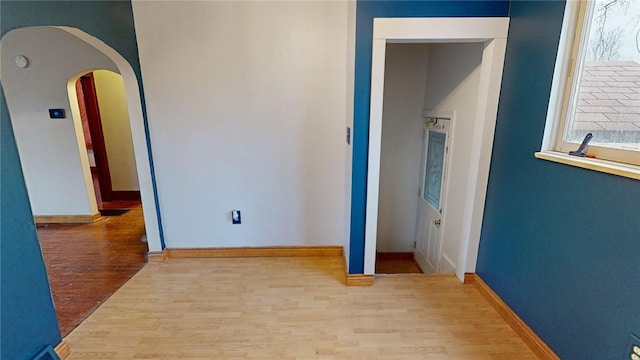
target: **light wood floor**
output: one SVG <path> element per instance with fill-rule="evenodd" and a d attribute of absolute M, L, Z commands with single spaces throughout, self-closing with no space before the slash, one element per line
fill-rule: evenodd
<path fill-rule="evenodd" d="M 67 337 L 72 352 L 71 359 L 314 359 L 537 359 L 531 351 L 471 285 L 462 285 L 454 276 L 404 275 L 377 275 L 373 287 L 348 287 L 344 285 L 343 261 L 341 257 L 314 258 L 170 259 L 163 263 L 150 263 L 137 274 Z"/>

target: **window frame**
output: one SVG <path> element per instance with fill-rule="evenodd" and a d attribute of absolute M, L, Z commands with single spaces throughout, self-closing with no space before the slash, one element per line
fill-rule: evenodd
<path fill-rule="evenodd" d="M 595 7 L 595 1 L 583 1 L 567 1 L 553 79 L 553 84 L 549 104 L 545 134 L 542 146 L 542 151 L 553 151 L 564 154 L 577 149 L 580 143 L 566 140 L 568 116 L 572 107 L 577 103 L 579 84 L 579 78 L 576 74 L 581 74 L 586 52 L 586 43 L 590 29 L 592 18 Z M 588 153 L 596 158 L 622 164 L 629 164 L 633 166 L 640 166 L 640 150 L 614 148 L 590 143 Z"/>

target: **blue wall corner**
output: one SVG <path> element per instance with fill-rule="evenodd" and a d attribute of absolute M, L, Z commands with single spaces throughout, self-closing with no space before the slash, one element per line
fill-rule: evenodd
<path fill-rule="evenodd" d="M 377 17 L 496 17 L 507 16 L 509 11 L 509 1 L 366 1 L 358 0 L 356 14 L 356 33 L 355 66 L 353 145 L 351 219 L 349 272 L 353 274 L 363 273 L 364 267 L 365 219 L 366 203 L 366 188 L 369 128 L 369 116 L 373 19 Z"/>
<path fill-rule="evenodd" d="M 45 267 L 42 257 L 21 168 L 3 91 L 0 91 L 0 123 L 1 127 L 0 180 L 0 211 L 1 215 L 0 226 L 0 346 L 2 359 L 21 359 L 36 352 L 44 345 L 57 345 L 61 340 Z"/>
<path fill-rule="evenodd" d="M 640 333 L 640 261 L 640 183 L 634 180 L 536 159 L 532 153 L 539 151 L 544 129 L 551 84 L 565 3 L 560 1 L 513 1 L 510 13 L 511 20 L 479 253 L 477 273 L 562 359 L 621 359 L 629 333 Z"/>

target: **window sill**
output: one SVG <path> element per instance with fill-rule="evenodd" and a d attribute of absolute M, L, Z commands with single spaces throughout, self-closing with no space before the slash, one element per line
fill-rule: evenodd
<path fill-rule="evenodd" d="M 536 158 L 564 164 L 592 170 L 616 175 L 633 179 L 640 180 L 640 166 L 609 161 L 605 160 L 589 158 L 582 158 L 558 152 L 548 151 L 538 152 L 534 154 Z"/>

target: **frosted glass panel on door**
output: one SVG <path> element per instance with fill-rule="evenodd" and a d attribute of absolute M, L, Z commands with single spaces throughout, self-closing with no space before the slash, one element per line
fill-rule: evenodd
<path fill-rule="evenodd" d="M 445 145 L 446 135 L 443 133 L 429 131 L 427 149 L 427 157 L 425 173 L 425 180 L 423 197 L 425 201 L 432 205 L 435 209 L 440 210 L 440 203 L 442 183 L 442 178 L 444 165 Z"/>

